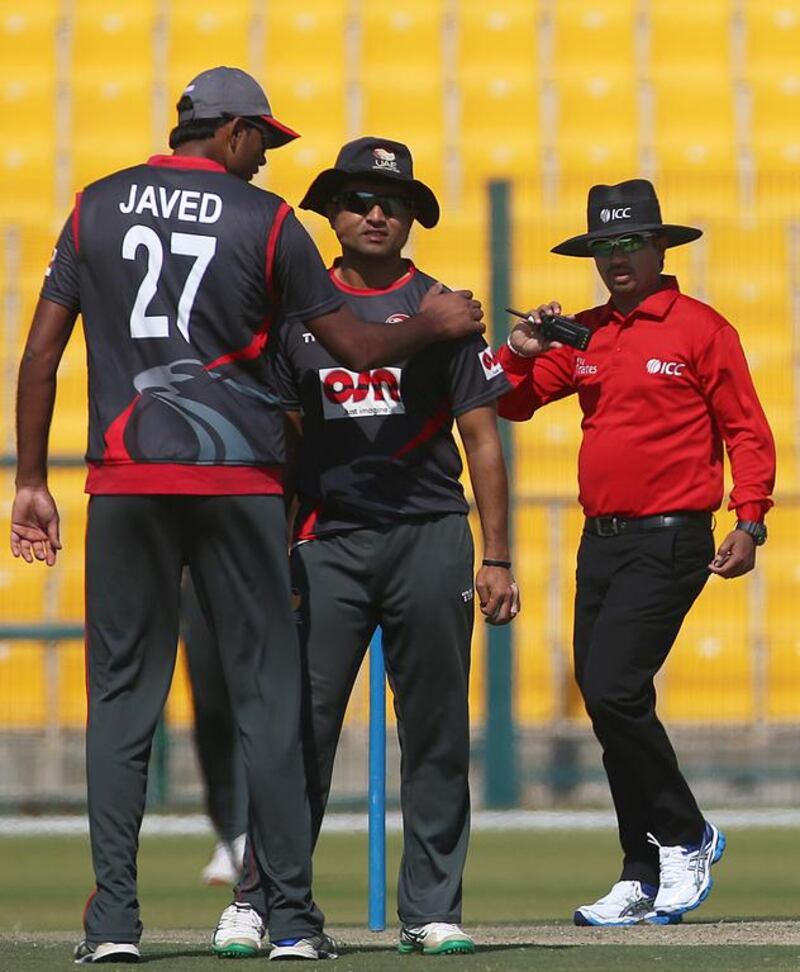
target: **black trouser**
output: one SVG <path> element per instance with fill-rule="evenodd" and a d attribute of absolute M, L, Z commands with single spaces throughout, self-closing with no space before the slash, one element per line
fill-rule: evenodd
<path fill-rule="evenodd" d="M 84 914 L 86 937 L 91 941 L 138 942 L 141 932 L 137 895 L 136 860 L 152 737 L 172 679 L 178 634 L 181 571 L 185 563 L 190 566 L 201 605 L 211 623 L 239 731 L 250 793 L 250 823 L 260 837 L 258 867 L 269 889 L 273 930 L 279 938 L 318 932 L 320 919 L 311 912 L 310 819 L 304 776 L 300 732 L 300 654 L 291 608 L 282 497 L 94 496 L 89 503 L 86 554 L 86 611 L 88 712 L 86 753 L 90 834 L 97 889 Z"/>
<path fill-rule="evenodd" d="M 187 663 L 192 692 L 194 715 L 194 733 L 198 759 L 205 787 L 205 804 L 208 815 L 219 837 L 230 844 L 247 829 L 247 790 L 235 716 L 226 686 L 224 672 L 217 644 L 202 613 L 189 572 L 185 571 L 182 593 L 182 611 Z"/>
<path fill-rule="evenodd" d="M 462 878 L 469 836 L 469 738 L 468 687 L 472 622 L 473 547 L 466 517 L 454 514 L 427 521 L 408 522 L 380 529 L 365 529 L 300 545 L 292 553 L 292 582 L 299 605 L 300 638 L 308 671 L 308 698 L 304 700 L 304 737 L 314 842 L 318 836 L 329 793 L 335 754 L 349 696 L 375 626 L 381 624 L 387 674 L 393 692 L 401 751 L 401 803 L 404 831 L 404 846 L 398 885 L 398 913 L 402 923 L 461 922 Z M 247 853 L 243 878 L 236 897 L 265 912 L 258 875 L 249 867 Z"/>
<path fill-rule="evenodd" d="M 653 681 L 671 649 L 684 618 L 709 576 L 707 567 L 714 554 L 713 536 L 707 527 L 692 525 L 607 537 L 584 533 L 578 555 L 574 637 L 575 674 L 597 737 L 603 749 L 603 758 L 617 815 L 624 860 L 621 880 L 636 880 L 659 885 L 658 851 L 646 838 L 649 831 L 664 845 L 691 844 L 702 838 L 704 818 L 678 766 L 675 752 L 655 712 L 656 694 Z"/>

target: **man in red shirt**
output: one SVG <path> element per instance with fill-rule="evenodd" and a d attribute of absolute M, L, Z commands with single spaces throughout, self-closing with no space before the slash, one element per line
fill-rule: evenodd
<path fill-rule="evenodd" d="M 673 749 L 655 711 L 654 677 L 664 663 L 685 616 L 711 572 L 730 579 L 754 569 L 756 547 L 767 539 L 763 518 L 770 507 L 775 469 L 774 443 L 734 328 L 709 306 L 680 293 L 676 279 L 662 274 L 665 249 L 699 238 L 701 230 L 663 223 L 654 187 L 646 180 L 631 180 L 615 186 L 594 186 L 588 196 L 588 232 L 561 243 L 552 252 L 593 259 L 611 296 L 608 303 L 576 315 L 593 333 L 585 352 L 544 340 L 540 332 L 541 314 L 561 314 L 559 302 L 542 305 L 514 329 L 498 356 L 514 389 L 498 402 L 501 416 L 523 421 L 547 403 L 577 392 L 583 413 L 578 485 L 586 522 L 578 556 L 574 633 L 575 674 L 603 754 L 617 816 L 624 859 L 621 877 L 608 894 L 574 912 L 577 925 L 625 925 L 639 922 L 674 923 L 704 900 L 711 888 L 710 868 L 724 853 L 725 835 L 705 820 L 681 772 Z M 736 511 L 737 523 L 714 553 L 712 515 L 723 499 L 723 443 L 729 455 L 734 483 L 729 508 Z"/>

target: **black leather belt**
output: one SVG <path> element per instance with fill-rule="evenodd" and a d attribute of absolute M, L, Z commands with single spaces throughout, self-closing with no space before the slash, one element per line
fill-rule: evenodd
<path fill-rule="evenodd" d="M 590 517 L 585 518 L 585 530 L 598 536 L 607 537 L 673 527 L 693 526 L 712 529 L 712 514 L 705 512 L 685 512 L 650 516 L 637 518 L 628 518 L 616 516 Z"/>

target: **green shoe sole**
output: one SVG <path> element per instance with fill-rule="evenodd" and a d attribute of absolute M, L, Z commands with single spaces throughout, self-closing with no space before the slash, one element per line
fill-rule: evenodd
<path fill-rule="evenodd" d="M 445 943 L 435 948 L 423 948 L 423 954 L 432 955 L 467 954 L 475 953 L 475 945 L 472 941 L 462 940 L 457 940 Z"/>
<path fill-rule="evenodd" d="M 400 954 L 408 954 L 417 951 L 421 951 L 424 955 L 470 954 L 475 952 L 475 945 L 472 941 L 462 940 L 454 940 L 433 948 L 421 948 L 411 944 L 399 943 L 397 949 Z"/>
<path fill-rule="evenodd" d="M 255 958 L 258 954 L 258 949 L 248 945 L 233 943 L 229 945 L 220 947 L 212 945 L 212 952 L 219 958 L 239 959 L 246 958 Z"/>

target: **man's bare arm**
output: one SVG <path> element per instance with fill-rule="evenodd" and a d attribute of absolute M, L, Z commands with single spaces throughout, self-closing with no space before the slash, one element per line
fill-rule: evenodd
<path fill-rule="evenodd" d="M 485 560 L 510 561 L 508 538 L 508 489 L 505 465 L 498 431 L 495 406 L 491 404 L 473 409 L 457 417 L 458 427 L 465 449 L 473 490 L 482 528 Z M 477 574 L 476 584 L 481 610 L 489 623 L 504 624 L 513 619 L 519 611 L 519 592 L 510 569 L 496 566 L 481 566 Z"/>
<path fill-rule="evenodd" d="M 47 460 L 49 431 L 55 402 L 57 369 L 75 323 L 77 312 L 42 297 L 37 304 L 19 370 L 17 394 L 17 461 L 16 494 L 12 510 L 11 535 L 11 553 L 31 563 L 34 558 L 52 565 L 60 548 L 58 511 L 47 487 Z"/>
<path fill-rule="evenodd" d="M 410 357 L 429 345 L 438 341 L 456 339 L 472 334 L 480 334 L 485 330 L 482 320 L 483 312 L 479 301 L 473 299 L 470 291 L 444 293 L 438 283 L 423 297 L 418 314 L 394 326 L 378 327 L 358 319 L 345 304 L 335 312 L 305 321 L 311 331 L 336 360 L 346 367 L 358 371 L 397 363 Z"/>

